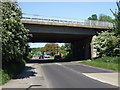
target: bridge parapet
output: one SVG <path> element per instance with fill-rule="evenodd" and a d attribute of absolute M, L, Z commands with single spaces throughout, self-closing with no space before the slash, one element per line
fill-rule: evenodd
<path fill-rule="evenodd" d="M 23 13 L 22 20 L 35 21 L 42 22 L 55 23 L 59 23 L 63 24 L 62 23 L 67 24 L 71 24 L 75 25 L 73 24 L 77 25 L 90 26 L 94 26 L 103 27 L 112 28 L 113 27 L 113 23 L 100 21 L 91 20 L 87 20 L 75 19 L 68 18 L 54 17 L 50 17 L 41 15 L 29 14 Z"/>

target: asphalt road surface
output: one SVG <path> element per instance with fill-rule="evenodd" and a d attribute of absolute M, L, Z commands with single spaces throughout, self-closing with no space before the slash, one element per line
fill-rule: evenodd
<path fill-rule="evenodd" d="M 116 88 L 118 87 L 105 83 L 99 81 L 88 77 L 83 74 L 84 73 L 112 73 L 112 71 L 101 69 L 89 67 L 82 65 L 70 63 L 44 63 L 46 64 L 41 64 L 41 68 L 45 78 L 47 82 L 49 88 Z"/>

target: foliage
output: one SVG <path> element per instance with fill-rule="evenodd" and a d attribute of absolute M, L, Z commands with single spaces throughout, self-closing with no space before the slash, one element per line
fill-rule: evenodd
<path fill-rule="evenodd" d="M 61 54 L 62 58 L 66 58 L 65 57 L 68 53 L 68 52 L 65 47 L 65 45 L 61 45 L 63 46 L 59 47 L 59 51 L 57 51 Z"/>
<path fill-rule="evenodd" d="M 68 52 L 67 51 L 67 55 L 64 56 L 64 59 L 68 60 L 72 59 L 72 54 Z"/>
<path fill-rule="evenodd" d="M 109 16 L 102 14 L 99 15 L 99 18 L 96 14 L 92 14 L 91 17 L 88 18 L 88 20 L 94 20 L 103 21 L 114 22 L 114 19 L 113 19 Z"/>
<path fill-rule="evenodd" d="M 111 9 L 111 11 L 115 17 L 115 26 L 113 30 L 118 37 L 119 39 L 120 37 L 120 0 L 117 2 L 116 1 L 117 7 L 117 8 L 115 12 L 114 13 Z"/>
<path fill-rule="evenodd" d="M 21 73 L 20 72 L 24 69 L 25 65 L 25 61 L 23 60 L 19 61 L 18 62 L 14 64 L 15 63 L 11 64 L 7 64 L 7 68 L 5 69 L 0 69 L 0 85 L 4 84 L 9 81 L 9 80 L 13 78 L 17 75 Z"/>
<path fill-rule="evenodd" d="M 66 54 L 65 46 L 63 44 L 60 48 L 59 46 L 59 53 L 64 54 Z"/>
<path fill-rule="evenodd" d="M 29 47 L 28 43 L 25 49 L 25 52 L 23 56 L 23 58 L 26 62 L 30 60 L 31 57 L 32 59 L 32 55 L 31 50 L 33 50 Z"/>
<path fill-rule="evenodd" d="M 5 83 L 9 80 L 10 80 L 10 76 L 3 70 L 1 68 L 0 73 L 0 85 L 4 84 Z"/>
<path fill-rule="evenodd" d="M 98 33 L 98 35 L 96 39 L 94 40 L 94 44 L 96 47 L 98 54 L 98 56 L 102 57 L 103 56 L 120 56 L 120 1 L 118 2 L 117 3 L 118 9 L 116 10 L 119 10 L 115 12 L 115 13 L 111 10 L 115 17 L 115 21 L 114 24 L 115 22 L 114 26 L 115 25 L 112 31 L 103 31 L 100 33 Z"/>
<path fill-rule="evenodd" d="M 44 47 L 39 50 L 42 52 L 47 52 L 51 53 L 52 56 L 57 53 L 58 53 L 58 48 L 59 48 L 58 44 L 52 43 L 47 43 Z"/>
<path fill-rule="evenodd" d="M 99 17 L 99 21 L 104 21 L 113 22 L 114 20 L 109 16 L 102 14 L 100 14 Z"/>
<path fill-rule="evenodd" d="M 43 55 L 45 51 L 46 53 L 46 49 L 43 47 L 41 48 L 40 49 L 40 50 Z"/>
<path fill-rule="evenodd" d="M 120 1 L 119 1 L 115 3 L 117 3 L 117 11 L 114 12 L 111 10 L 114 16 L 115 16 L 114 27 L 112 31 L 104 31 L 98 34 L 97 38 L 96 38 L 94 43 L 96 46 L 98 53 L 99 56 L 101 57 L 103 58 L 92 59 L 92 61 L 85 61 L 81 63 L 86 64 L 94 66 L 106 68 L 116 70 L 120 70 L 120 68 L 118 64 L 120 63 L 120 5 Z M 110 21 L 110 18 L 106 16 L 106 17 L 101 16 L 102 17 L 99 19 L 103 20 L 101 19 L 107 20 L 104 18 L 109 18 Z M 116 56 L 114 57 L 103 57 L 101 56 Z M 119 57 L 115 57 L 118 56 L 119 56 Z"/>
<path fill-rule="evenodd" d="M 28 54 L 28 46 L 27 42 L 30 36 L 28 33 L 28 30 L 26 29 L 25 28 L 21 21 L 22 14 L 21 10 L 18 6 L 17 2 L 13 2 L 9 0 L 8 2 L 4 2 L 0 1 L 0 2 L 2 6 L 0 9 L 1 12 L 2 10 L 2 14 L 0 14 L 0 17 L 3 19 L 0 21 L 0 25 L 1 24 L 3 25 L 0 27 L 2 30 L 2 70 L 3 68 L 2 73 L 3 71 L 2 79 L 2 83 L 5 83 L 6 82 L 21 72 L 25 66 L 25 61 L 24 62 L 23 58 L 25 59 L 27 54 Z"/>
<path fill-rule="evenodd" d="M 96 37 L 94 41 L 93 40 L 93 45 L 94 43 L 96 50 L 97 48 L 97 53 L 99 57 L 106 56 L 120 56 L 120 52 L 119 54 L 120 50 L 119 45 L 118 46 L 119 40 L 114 34 L 114 32 L 104 31 L 100 32 L 102 33 L 98 33 L 97 39 Z"/>
<path fill-rule="evenodd" d="M 87 19 L 89 20 L 98 20 L 97 17 L 97 15 L 96 14 L 92 14 L 94 15 L 90 15 L 92 16 Z"/>
<path fill-rule="evenodd" d="M 1 2 L 2 4 L 2 12 L 3 10 L 2 17 L 2 50 L 3 68 L 7 67 L 6 66 L 6 63 L 12 63 L 16 61 L 22 60 L 25 53 L 26 53 L 26 49 L 28 45 L 27 43 L 28 39 L 28 38 L 30 35 L 28 34 L 28 30 L 26 29 L 25 28 L 20 19 L 21 19 L 21 14 L 22 16 L 21 9 L 18 8 L 17 2 L 13 2 L 9 1 L 10 2 Z"/>
<path fill-rule="evenodd" d="M 64 46 L 65 53 L 63 57 L 63 58 L 67 60 L 67 59 L 71 59 L 72 57 L 71 51 L 72 53 L 71 47 L 71 43 L 65 43 Z"/>
<path fill-rule="evenodd" d="M 31 48 L 32 54 L 33 55 L 38 55 L 38 54 L 41 50 L 41 48 Z"/>
<path fill-rule="evenodd" d="M 80 62 L 80 63 L 89 65 L 103 68 L 115 70 L 120 70 L 118 63 L 118 62 L 120 59 L 120 57 L 103 57 L 101 58 L 93 59 L 90 61 L 84 61 Z"/>

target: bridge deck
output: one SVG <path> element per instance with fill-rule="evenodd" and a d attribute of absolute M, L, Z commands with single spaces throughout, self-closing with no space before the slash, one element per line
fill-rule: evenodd
<path fill-rule="evenodd" d="M 67 18 L 57 17 L 43 16 L 44 15 L 29 14 L 23 13 L 22 19 L 23 21 L 21 22 L 28 24 L 26 23 L 31 24 L 37 24 L 48 25 L 61 26 L 65 26 L 78 27 L 85 28 L 100 29 L 112 29 L 113 27 L 113 23 L 107 22 L 105 21 L 91 20 L 75 19 Z"/>
<path fill-rule="evenodd" d="M 29 24 L 35 24 L 46 25 L 50 25 L 59 26 L 63 26 L 76 27 L 88 28 L 101 29 L 112 29 L 112 27 L 99 26 L 93 25 L 87 25 L 73 24 L 64 23 L 60 23 L 46 22 L 34 21 L 26 20 L 22 20 L 22 23 Z"/>

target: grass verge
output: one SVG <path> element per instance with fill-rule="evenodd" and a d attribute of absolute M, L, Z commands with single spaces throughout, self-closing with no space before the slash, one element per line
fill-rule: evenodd
<path fill-rule="evenodd" d="M 119 64 L 120 60 L 120 57 L 101 57 L 103 58 L 98 58 L 90 60 L 80 62 L 80 63 L 89 65 L 103 68 L 108 69 L 115 70 L 117 70 L 115 71 L 120 70 Z"/>

